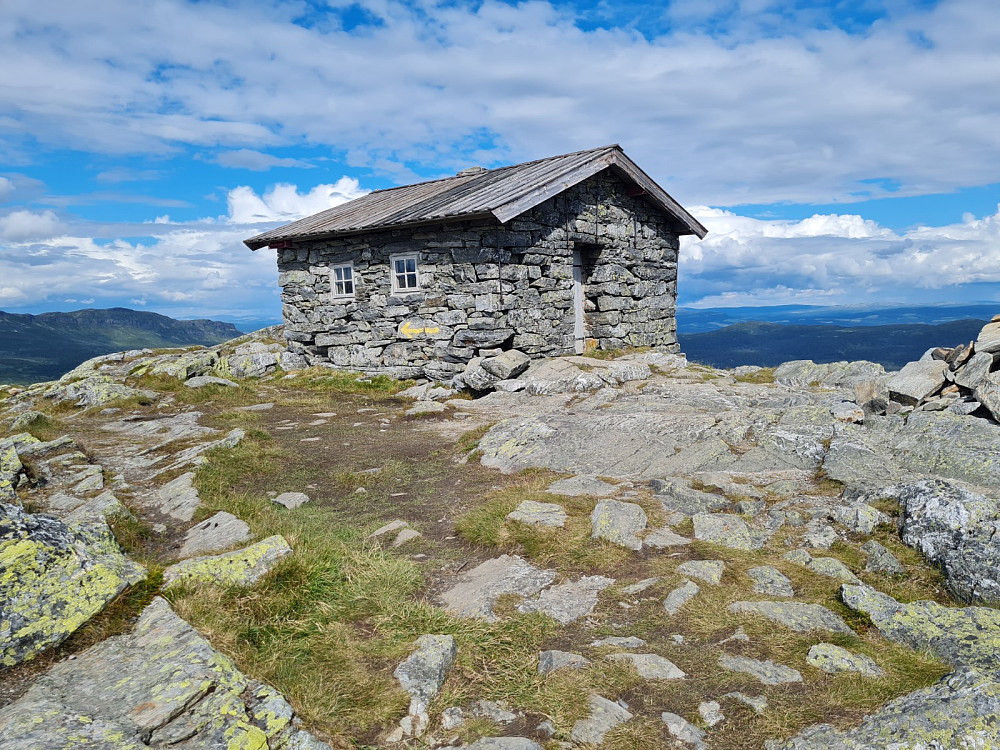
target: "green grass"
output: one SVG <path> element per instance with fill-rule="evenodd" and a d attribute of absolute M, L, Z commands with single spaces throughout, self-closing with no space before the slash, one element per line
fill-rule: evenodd
<path fill-rule="evenodd" d="M 774 374 L 775 368 L 771 367 L 767 367 L 756 371 L 743 374 L 735 377 L 736 382 L 759 384 L 771 384 L 775 382 Z"/>

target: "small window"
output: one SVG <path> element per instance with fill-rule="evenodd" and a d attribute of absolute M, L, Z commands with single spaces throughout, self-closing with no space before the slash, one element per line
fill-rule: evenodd
<path fill-rule="evenodd" d="M 355 294 L 353 272 L 353 265 L 350 263 L 331 266 L 331 289 L 333 297 L 338 298 L 353 298 Z"/>
<path fill-rule="evenodd" d="M 392 283 L 392 292 L 397 293 L 404 293 L 419 290 L 419 276 L 417 268 L 418 256 L 415 252 L 411 254 L 391 256 L 390 260 Z"/>

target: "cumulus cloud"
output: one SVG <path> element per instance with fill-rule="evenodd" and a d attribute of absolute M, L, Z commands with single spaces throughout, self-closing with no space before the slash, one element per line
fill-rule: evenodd
<path fill-rule="evenodd" d="M 367 193 L 354 178 L 342 177 L 334 184 L 320 184 L 305 193 L 300 193 L 295 185 L 285 183 L 277 184 L 260 196 L 248 186 L 237 187 L 228 193 L 227 201 L 229 211 L 228 222 L 238 224 L 250 224 L 267 222 L 290 221 L 301 218 L 354 199 Z"/>
<path fill-rule="evenodd" d="M 801 221 L 760 220 L 717 209 L 698 207 L 692 211 L 710 231 L 703 241 L 686 238 L 682 241 L 679 287 L 683 302 L 697 307 L 782 304 L 845 304 L 918 301 L 923 291 L 949 289 L 951 299 L 962 299 L 962 289 L 979 284 L 1000 282 L 1000 205 L 995 214 L 979 219 L 969 216 L 961 223 L 936 227 L 923 226 L 899 233 L 854 215 L 816 215 Z"/>
<path fill-rule="evenodd" d="M 44 239 L 54 236 L 60 231 L 61 225 L 59 219 L 53 211 L 45 211 L 38 213 L 26 210 L 17 210 L 0 217 L 0 239 L 16 242 L 35 239 Z"/>
<path fill-rule="evenodd" d="M 626 26 L 591 28 L 569 4 L 371 0 L 358 3 L 375 22 L 346 32 L 334 16 L 308 26 L 298 24 L 300 4 L 186 2 L 166 0 L 155 5 L 113 0 L 92 4 L 5 0 L 1 26 L 0 110 L 10 113 L 7 132 L 47 144 L 116 154 L 228 149 L 221 159 L 267 166 L 266 148 L 325 143 L 357 163 L 396 177 L 415 165 L 456 171 L 474 150 L 486 164 L 530 158 L 617 141 L 685 203 L 845 202 L 874 196 L 928 194 L 995 182 L 1000 155 L 1000 89 L 995 84 L 1000 62 L 1000 18 L 993 0 L 944 0 L 934 3 L 886 3 L 893 11 L 875 23 L 845 31 L 813 7 L 780 13 L 768 2 L 672 3 L 674 17 L 644 34 Z"/>

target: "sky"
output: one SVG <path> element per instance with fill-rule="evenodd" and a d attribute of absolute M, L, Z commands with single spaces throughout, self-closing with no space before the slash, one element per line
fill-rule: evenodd
<path fill-rule="evenodd" d="M 0 310 L 25 313 L 123 305 L 183 318 L 212 317 L 246 327 L 281 317 L 274 252 L 246 250 L 242 239 L 373 190 L 449 175 L 471 165 L 492 167 L 615 143 L 709 229 L 706 239 L 685 238 L 680 259 L 679 303 L 686 306 L 964 304 L 1000 301 L 1000 5 L 994 0 L 847 0 L 775 2 L 768 0 L 559 0 L 520 2 L 447 0 L 271 1 L 1 0 L 0 28 Z"/>

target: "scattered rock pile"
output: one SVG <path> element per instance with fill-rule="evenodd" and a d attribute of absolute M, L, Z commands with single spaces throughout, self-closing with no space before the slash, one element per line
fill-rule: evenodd
<path fill-rule="evenodd" d="M 919 360 L 908 364 L 899 371 L 883 377 L 858 382 L 855 386 L 855 402 L 866 415 L 880 415 L 921 411 L 946 411 L 962 415 L 988 416 L 1000 422 L 1000 314 L 981 330 L 976 340 L 953 348 L 938 347 L 929 351 Z"/>

